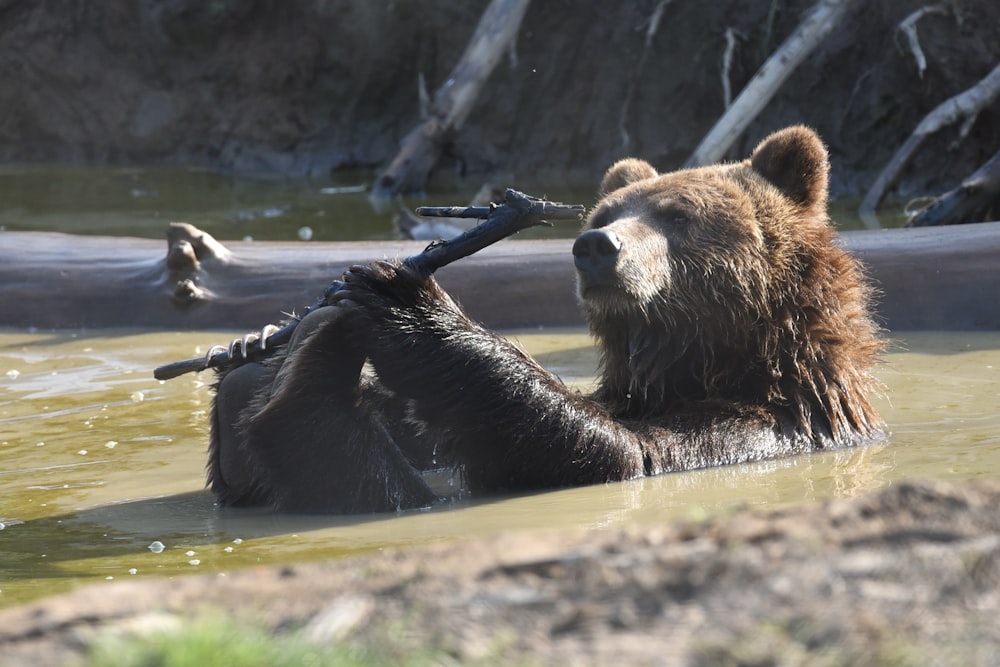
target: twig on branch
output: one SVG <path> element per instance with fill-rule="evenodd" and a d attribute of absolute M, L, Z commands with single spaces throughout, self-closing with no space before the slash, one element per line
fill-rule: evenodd
<path fill-rule="evenodd" d="M 962 136 L 967 133 L 981 110 L 993 103 L 1000 92 L 1000 62 L 991 72 L 972 87 L 942 102 L 921 121 L 913 132 L 893 156 L 876 179 L 861 203 L 858 213 L 867 228 L 877 229 L 880 225 L 874 211 L 887 190 L 895 181 L 925 139 L 943 128 L 963 119 Z"/>
<path fill-rule="evenodd" d="M 621 108 L 619 123 L 619 130 L 623 151 L 629 151 L 630 137 L 627 128 L 628 116 L 631 104 L 654 38 L 660 25 L 665 8 L 673 0 L 659 0 L 646 22 L 646 29 L 643 49 L 636 65 L 633 69 Z"/>
<path fill-rule="evenodd" d="M 916 25 L 920 18 L 928 14 L 945 14 L 947 11 L 946 5 L 940 4 L 938 5 L 926 6 L 912 13 L 899 23 L 897 29 L 906 36 L 911 53 L 916 63 L 918 72 L 918 77 L 922 79 L 927 66 L 927 61 L 920 44 Z"/>
<path fill-rule="evenodd" d="M 417 214 L 436 216 L 486 218 L 483 222 L 472 229 L 450 240 L 431 243 L 424 251 L 405 260 L 404 264 L 425 279 L 439 269 L 529 227 L 549 224 L 547 220 L 578 220 L 586 210 L 583 205 L 566 205 L 532 197 L 507 188 L 503 204 L 486 207 L 428 207 L 417 209 Z M 196 372 L 212 368 L 224 368 L 264 358 L 289 342 L 301 316 L 279 328 L 269 324 L 258 334 L 249 334 L 241 339 L 234 340 L 228 347 L 214 346 L 204 356 L 160 366 L 154 370 L 154 377 L 159 380 L 167 380 L 189 372 Z M 307 309 L 302 316 L 327 305 L 329 298 L 340 289 L 341 282 L 334 281 L 323 296 Z"/>
<path fill-rule="evenodd" d="M 421 121 L 402 141 L 399 153 L 376 179 L 370 196 L 376 200 L 385 200 L 402 193 L 422 190 L 447 141 L 464 123 L 472 109 L 481 89 L 516 37 L 530 0 L 492 0 L 483 14 L 465 51 L 445 82 L 436 92 Z"/>
<path fill-rule="evenodd" d="M 731 83 L 730 79 L 731 67 L 737 41 L 736 37 L 737 33 L 733 27 L 727 27 L 725 35 L 726 46 L 723 54 L 721 79 L 723 90 L 724 108 L 727 109 L 731 106 L 732 98 Z"/>
<path fill-rule="evenodd" d="M 854 0 L 820 0 L 809 12 L 796 29 L 759 69 L 731 105 L 702 140 L 684 165 L 691 167 L 714 163 L 720 161 L 733 143 L 769 102 L 791 74 L 840 22 L 847 8 Z"/>

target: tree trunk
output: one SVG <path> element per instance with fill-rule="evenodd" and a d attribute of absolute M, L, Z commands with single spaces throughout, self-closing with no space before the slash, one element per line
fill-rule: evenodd
<path fill-rule="evenodd" d="M 471 111 L 481 89 L 515 38 L 530 0 L 493 0 L 483 14 L 465 51 L 446 81 L 436 92 L 425 119 L 404 138 L 399 152 L 386 169 L 377 177 L 371 193 L 373 200 L 387 199 L 403 193 L 423 190 L 445 144 L 464 123 Z"/>

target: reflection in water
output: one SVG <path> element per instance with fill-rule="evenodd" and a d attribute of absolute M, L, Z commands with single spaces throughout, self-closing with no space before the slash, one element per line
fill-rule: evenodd
<path fill-rule="evenodd" d="M 483 184 L 469 181 L 466 189 L 436 192 L 425 197 L 400 200 L 380 211 L 374 209 L 366 194 L 373 175 L 363 171 L 340 174 L 338 183 L 303 180 L 264 180 L 230 175 L 201 168 L 123 168 L 88 166 L 0 166 L 0 231 L 53 231 L 89 235 L 130 236 L 162 239 L 169 221 L 190 222 L 230 245 L 244 239 L 294 241 L 308 238 L 315 241 L 337 241 L 390 239 L 398 237 L 393 221 L 397 206 L 413 209 L 423 205 L 462 205 L 470 201 Z M 597 183 L 508 182 L 496 185 L 512 187 L 556 201 L 593 205 Z M 859 229 L 863 227 L 856 215 L 857 201 L 832 202 L 831 215 L 841 229 Z M 525 238 L 574 236 L 578 230 L 574 224 L 559 224 L 550 228 L 538 227 L 520 233 Z M 897 213 L 881 211 L 883 226 L 900 226 L 906 219 Z"/>
<path fill-rule="evenodd" d="M 201 168 L 134 168 L 50 166 L 0 166 L 0 230 L 41 231 L 162 238 L 170 221 L 190 222 L 227 243 L 244 239 L 295 241 L 299 240 L 338 241 L 397 238 L 393 219 L 397 206 L 411 209 L 424 205 L 465 205 L 483 184 L 470 181 L 467 189 L 435 193 L 424 198 L 400 199 L 381 211 L 375 211 L 366 194 L 373 175 L 365 172 L 339 174 L 340 183 L 238 177 Z M 592 205 L 596 183 L 578 187 L 565 184 L 532 184 L 504 183 L 503 187 L 514 187 L 555 200 Z M 521 233 L 527 237 L 570 236 L 577 232 L 575 225 L 558 225 L 551 228 L 537 228 Z"/>
<path fill-rule="evenodd" d="M 86 333 L 0 333 L 0 579 L 0 605 L 8 605 L 88 581 L 195 572 L 221 572 L 253 565 L 336 557 L 384 548 L 511 531 L 584 529 L 696 519 L 743 505 L 764 508 L 866 492 L 905 478 L 967 479 L 1000 473 L 1000 417 L 995 410 L 1000 396 L 1000 334 L 907 335 L 881 372 L 888 394 L 879 404 L 893 434 L 886 442 L 865 448 L 663 476 L 631 482 L 510 497 L 465 499 L 428 510 L 393 515 L 340 517 L 275 515 L 267 511 L 218 509 L 202 486 L 211 376 L 185 376 L 167 383 L 153 381 L 150 370 L 164 361 L 197 355 L 211 343 L 232 338 L 232 332 L 145 333 L 104 331 Z M 597 359 L 585 332 L 517 334 L 520 343 L 569 383 L 586 391 L 592 382 Z M 157 540 L 165 546 L 159 554 L 148 549 Z"/>

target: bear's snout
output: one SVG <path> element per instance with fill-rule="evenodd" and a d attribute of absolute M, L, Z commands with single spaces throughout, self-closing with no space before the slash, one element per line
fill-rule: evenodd
<path fill-rule="evenodd" d="M 603 286 L 616 284 L 617 280 L 615 270 L 618 258 L 623 245 L 621 239 L 613 231 L 605 229 L 592 229 L 584 232 L 578 236 L 573 246 L 574 263 L 582 282 L 583 287 Z"/>

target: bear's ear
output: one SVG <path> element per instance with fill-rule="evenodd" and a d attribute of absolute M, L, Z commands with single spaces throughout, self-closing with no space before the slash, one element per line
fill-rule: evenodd
<path fill-rule="evenodd" d="M 801 125 L 780 130 L 768 136 L 757 146 L 750 160 L 752 167 L 794 201 L 808 208 L 825 205 L 828 197 L 828 178 L 829 164 L 827 151 L 820 138 L 812 129 Z"/>
<path fill-rule="evenodd" d="M 627 158 L 617 162 L 610 167 L 601 181 L 599 193 L 602 197 L 620 188 L 633 183 L 655 177 L 659 174 L 648 162 L 634 158 Z"/>

